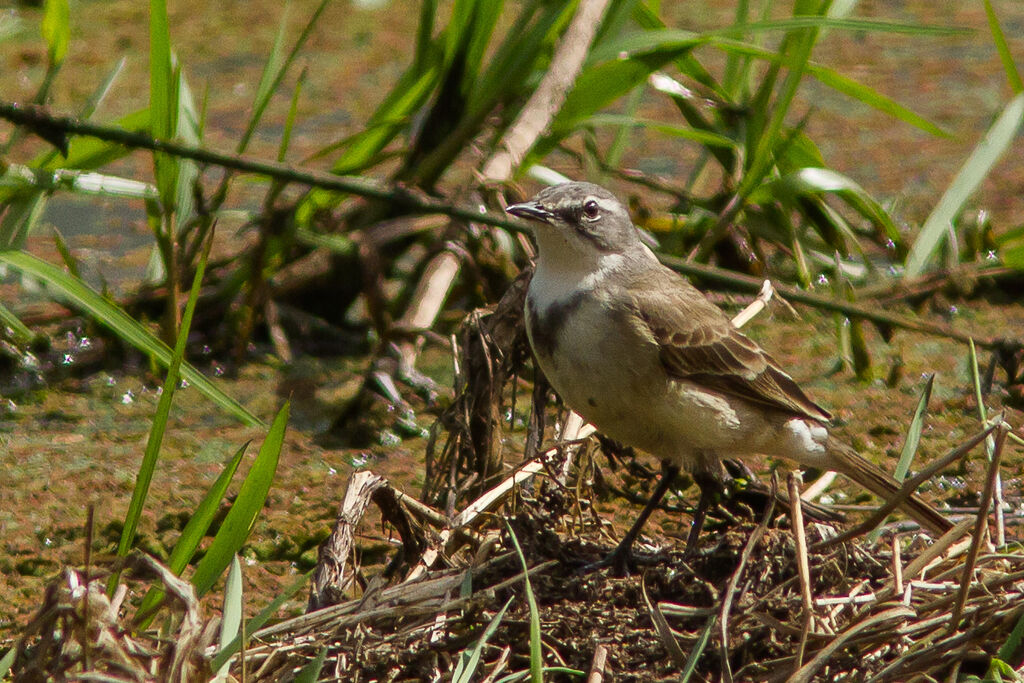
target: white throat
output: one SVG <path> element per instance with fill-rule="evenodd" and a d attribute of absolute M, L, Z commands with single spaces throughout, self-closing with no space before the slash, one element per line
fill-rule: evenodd
<path fill-rule="evenodd" d="M 592 291 L 600 286 L 612 275 L 624 267 L 626 261 L 624 254 L 603 252 L 589 245 L 571 244 L 560 235 L 550 233 L 537 238 L 539 252 L 534 275 L 529 290 L 528 297 L 539 313 L 547 310 L 551 305 L 563 302 L 579 291 Z"/>

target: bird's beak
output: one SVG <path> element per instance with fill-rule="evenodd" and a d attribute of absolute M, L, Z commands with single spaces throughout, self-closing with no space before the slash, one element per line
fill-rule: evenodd
<path fill-rule="evenodd" d="M 545 223 L 550 223 L 554 214 L 548 210 L 531 200 L 526 202 L 511 205 L 505 208 L 507 213 L 527 220 Z"/>

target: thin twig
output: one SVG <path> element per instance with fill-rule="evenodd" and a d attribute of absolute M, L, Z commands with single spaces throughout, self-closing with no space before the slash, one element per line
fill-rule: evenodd
<path fill-rule="evenodd" d="M 590 669 L 588 674 L 587 683 L 601 683 L 603 682 L 608 652 L 607 648 L 602 644 L 598 644 L 595 649 Z"/>
<path fill-rule="evenodd" d="M 995 485 L 1007 432 L 1009 428 L 1004 422 L 999 422 L 985 486 L 980 503 L 971 545 L 964 563 L 963 572 L 957 599 L 955 603 L 949 623 L 949 631 L 956 631 L 965 606 L 970 587 L 973 583 L 972 578 L 980 548 L 987 528 L 988 517 L 992 503 Z"/>
<path fill-rule="evenodd" d="M 798 670 L 802 665 L 813 616 L 813 603 L 810 582 L 810 573 L 806 540 L 800 496 L 799 477 L 795 472 L 791 472 L 787 478 L 787 482 L 791 508 L 791 519 L 796 545 L 803 614 L 800 639 L 795 657 L 794 670 Z"/>
<path fill-rule="evenodd" d="M 485 211 L 482 206 L 456 206 L 408 187 L 387 184 L 365 177 L 342 176 L 320 171 L 295 168 L 286 164 L 258 159 L 245 155 L 229 154 L 179 142 L 155 138 L 146 133 L 108 126 L 72 117 L 51 114 L 46 108 L 9 102 L 0 102 L 0 118 L 31 128 L 58 129 L 66 134 L 92 137 L 135 149 L 157 151 L 207 164 L 260 175 L 283 181 L 385 201 L 414 212 L 443 214 L 464 220 L 517 230 L 521 229 L 521 223 L 509 219 L 507 215 Z"/>

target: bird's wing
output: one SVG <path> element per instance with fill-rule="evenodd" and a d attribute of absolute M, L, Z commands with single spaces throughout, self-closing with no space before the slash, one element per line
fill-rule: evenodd
<path fill-rule="evenodd" d="M 670 376 L 700 384 L 712 390 L 735 396 L 799 416 L 827 422 L 831 415 L 809 398 L 792 378 L 759 345 L 737 330 L 723 312 L 687 281 L 667 268 L 651 271 L 631 284 L 627 291 L 634 310 L 660 348 L 661 361 Z"/>

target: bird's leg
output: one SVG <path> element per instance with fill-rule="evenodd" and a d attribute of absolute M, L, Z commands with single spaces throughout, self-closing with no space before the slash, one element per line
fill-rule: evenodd
<path fill-rule="evenodd" d="M 631 548 L 650 515 L 657 507 L 680 471 L 679 467 L 666 461 L 662 461 L 662 472 L 659 480 L 647 503 L 629 530 L 614 550 L 602 560 L 587 567 L 587 571 L 605 567 L 611 567 L 615 576 L 621 576 L 627 574 L 632 563 L 632 555 Z"/>
<path fill-rule="evenodd" d="M 720 466 L 714 469 L 718 470 L 718 475 L 710 468 L 698 467 L 693 473 L 693 477 L 701 492 L 693 517 L 691 528 L 687 538 L 684 556 L 689 557 L 696 551 L 698 539 L 703 528 L 707 513 L 718 501 L 724 493 L 725 487 L 722 477 L 723 473 Z"/>

